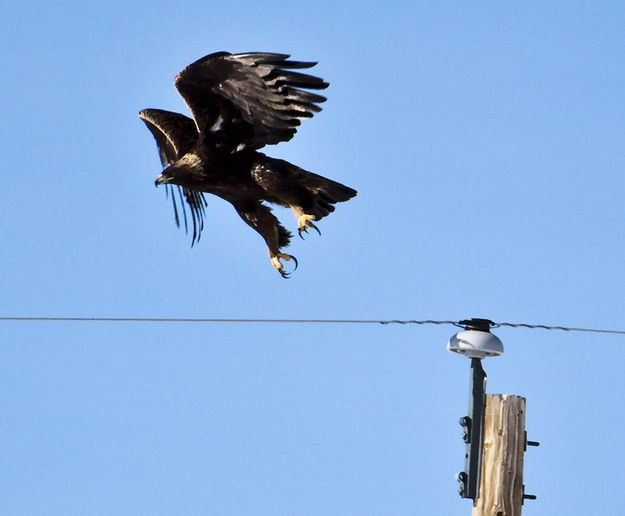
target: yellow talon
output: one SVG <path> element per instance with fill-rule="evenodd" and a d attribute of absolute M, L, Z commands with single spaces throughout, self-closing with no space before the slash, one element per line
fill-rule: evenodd
<path fill-rule="evenodd" d="M 297 215 L 298 229 L 298 233 L 301 238 L 303 238 L 302 232 L 303 233 L 307 232 L 308 228 L 311 228 L 317 231 L 320 236 L 321 233 L 317 226 L 311 221 L 316 220 L 314 215 L 304 214 L 306 213 L 302 213 Z"/>
<path fill-rule="evenodd" d="M 316 230 L 320 235 L 321 233 L 320 231 L 312 221 L 317 219 L 315 216 L 310 214 L 306 214 L 302 208 L 295 205 L 290 206 L 294 213 L 298 224 L 298 232 L 299 236 L 303 239 L 302 233 L 307 232 L 308 228 L 312 228 Z"/>
<path fill-rule="evenodd" d="M 287 254 L 283 253 L 279 253 L 276 255 L 271 257 L 271 262 L 274 267 L 280 274 L 284 278 L 289 278 L 291 273 L 296 270 L 298 266 L 298 262 L 296 258 L 292 255 Z M 295 265 L 294 269 L 290 272 L 286 272 L 282 263 L 280 260 L 290 261 L 292 259 Z"/>
<path fill-rule="evenodd" d="M 311 220 L 315 220 L 315 216 L 303 213 L 297 217 L 298 226 L 301 228 L 307 227 Z"/>

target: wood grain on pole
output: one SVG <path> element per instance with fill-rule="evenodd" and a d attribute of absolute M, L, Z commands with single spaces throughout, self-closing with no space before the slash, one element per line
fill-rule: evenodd
<path fill-rule="evenodd" d="M 484 421 L 482 463 L 479 496 L 475 501 L 472 516 L 520 516 L 523 499 L 523 458 L 525 447 L 525 413 L 526 401 L 523 397 L 508 395 L 488 394 L 486 398 Z"/>

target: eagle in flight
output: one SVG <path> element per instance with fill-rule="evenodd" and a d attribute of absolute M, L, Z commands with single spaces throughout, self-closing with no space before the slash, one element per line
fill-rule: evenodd
<path fill-rule="evenodd" d="M 159 109 L 144 109 L 138 114 L 155 138 L 164 171 L 156 178 L 155 185 L 165 184 L 173 202 L 176 224 L 180 227 L 179 200 L 185 228 L 188 232 L 186 205 L 189 209 L 193 230 L 192 245 L 199 240 L 204 224 L 206 201 L 203 193 L 211 193 L 231 203 L 242 219 L 262 236 L 267 245 L 272 265 L 285 278 L 290 277 L 282 262 L 293 260 L 297 269 L 297 258 L 281 251 L 289 244 L 292 234 L 284 228 L 266 203 L 290 207 L 296 216 L 300 238 L 310 228 L 320 232 L 313 221 L 318 221 L 333 211 L 335 203 L 349 200 L 357 194 L 354 189 L 303 169 L 286 161 L 269 157 L 257 150 L 267 145 L 290 140 L 294 135 L 302 119 L 311 118 L 326 98 L 309 90 L 320 90 L 329 86 L 321 78 L 292 70 L 310 68 L 317 63 L 289 60 L 290 55 L 271 53 L 252 53 L 234 54 L 218 52 L 204 57 L 183 69 L 174 80 L 175 87 L 186 103 L 193 117 Z"/>

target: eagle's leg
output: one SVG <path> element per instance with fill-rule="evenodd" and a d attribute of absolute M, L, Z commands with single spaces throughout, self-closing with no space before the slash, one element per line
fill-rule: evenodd
<path fill-rule="evenodd" d="M 267 246 L 272 265 L 283 278 L 288 278 L 292 272 L 297 269 L 298 264 L 297 260 L 294 256 L 281 252 L 281 248 L 289 245 L 291 235 L 279 222 L 277 218 L 273 215 L 270 208 L 258 201 L 234 201 L 232 203 L 243 220 L 263 237 Z M 287 273 L 281 260 L 288 261 L 293 260 L 295 266 L 293 270 Z"/>
<path fill-rule="evenodd" d="M 302 233 L 307 233 L 309 228 L 315 229 L 320 236 L 322 234 L 318 228 L 312 221 L 317 219 L 314 215 L 306 214 L 303 209 L 299 206 L 292 205 L 290 206 L 294 213 L 298 224 L 298 232 L 299 236 L 303 239 Z"/>

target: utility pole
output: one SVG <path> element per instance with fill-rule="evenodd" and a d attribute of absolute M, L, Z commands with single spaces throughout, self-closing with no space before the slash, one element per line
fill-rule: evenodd
<path fill-rule="evenodd" d="M 472 516 L 520 516 L 524 498 L 523 477 L 523 458 L 526 445 L 525 430 L 525 398 L 511 395 L 489 394 L 486 398 L 484 418 L 480 496 L 474 502 Z"/>
<path fill-rule="evenodd" d="M 538 446 L 536 442 L 526 440 L 525 423 L 525 398 L 508 395 L 485 395 L 486 375 L 480 363 L 483 358 L 503 355 L 503 343 L 489 331 L 493 321 L 485 319 L 472 319 L 460 322 L 465 326 L 465 330 L 453 336 L 446 347 L 450 351 L 464 355 L 471 360 L 471 377 L 469 397 L 469 415 L 459 419 L 463 430 L 463 439 L 466 443 L 465 470 L 456 476 L 460 484 L 459 493 L 461 497 L 473 499 L 472 516 L 521 516 L 521 508 L 525 499 L 536 499 L 534 495 L 525 495 L 523 480 L 523 455 L 527 445 Z"/>

